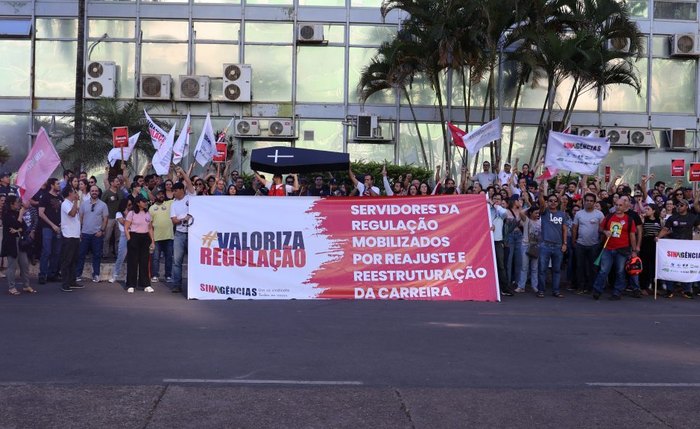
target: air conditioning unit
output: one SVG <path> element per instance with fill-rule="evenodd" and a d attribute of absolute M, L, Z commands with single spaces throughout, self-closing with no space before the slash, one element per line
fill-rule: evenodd
<path fill-rule="evenodd" d="M 688 33 L 686 34 L 674 34 L 672 37 L 671 56 L 685 56 L 696 57 L 700 55 L 700 51 L 698 49 L 698 34 Z"/>
<path fill-rule="evenodd" d="M 325 41 L 324 36 L 323 24 L 298 24 L 297 41 L 300 43 L 321 43 Z"/>
<path fill-rule="evenodd" d="M 94 61 L 87 64 L 85 76 L 85 98 L 91 99 L 103 97 L 115 97 L 116 93 L 116 78 L 117 68 L 115 62 L 103 61 Z"/>
<path fill-rule="evenodd" d="M 139 98 L 147 100 L 169 100 L 171 93 L 171 76 L 166 74 L 145 74 L 140 76 L 140 85 Z"/>
<path fill-rule="evenodd" d="M 597 128 L 587 127 L 578 127 L 577 130 L 577 135 L 585 137 L 599 137 L 600 133 L 601 130 Z"/>
<path fill-rule="evenodd" d="M 210 78 L 207 76 L 192 76 L 180 75 L 178 85 L 177 83 L 175 95 L 176 100 L 185 101 L 209 101 L 209 94 Z"/>
<path fill-rule="evenodd" d="M 619 37 L 615 37 L 607 41 L 607 50 L 612 51 L 626 53 L 630 52 L 631 42 L 629 38 Z"/>
<path fill-rule="evenodd" d="M 655 140 L 654 135 L 652 131 L 648 129 L 630 129 L 629 132 L 629 144 L 633 146 L 655 146 Z"/>
<path fill-rule="evenodd" d="M 604 136 L 608 139 L 611 145 L 629 145 L 629 129 L 613 128 L 607 128 L 603 130 L 605 134 Z"/>
<path fill-rule="evenodd" d="M 243 119 L 235 121 L 234 134 L 237 136 L 260 136 L 260 125 L 259 120 L 255 119 Z"/>
<path fill-rule="evenodd" d="M 355 137 L 358 139 L 373 139 L 381 137 L 381 131 L 378 124 L 378 116 L 374 115 L 358 115 L 355 130 Z"/>
<path fill-rule="evenodd" d="M 223 91 L 224 101 L 235 102 L 251 102 L 251 85 L 252 69 L 250 65 L 238 64 L 229 64 L 223 64 Z"/>
<path fill-rule="evenodd" d="M 294 130 L 293 121 L 289 119 L 275 119 L 269 121 L 268 132 L 269 136 L 278 137 L 286 137 L 294 135 Z"/>

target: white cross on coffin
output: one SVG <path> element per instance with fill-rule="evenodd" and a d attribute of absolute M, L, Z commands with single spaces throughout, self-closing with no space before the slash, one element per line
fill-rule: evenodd
<path fill-rule="evenodd" d="M 278 158 L 294 158 L 294 155 L 279 155 L 277 148 L 274 155 L 267 155 L 268 158 L 274 158 L 274 161 L 275 165 L 278 161 Z"/>

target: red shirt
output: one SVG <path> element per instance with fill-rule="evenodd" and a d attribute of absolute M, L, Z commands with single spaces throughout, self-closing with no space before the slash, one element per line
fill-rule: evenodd
<path fill-rule="evenodd" d="M 613 250 L 629 247 L 631 246 L 630 235 L 636 233 L 636 226 L 633 220 L 625 213 L 621 218 L 616 213 L 606 218 L 601 222 L 601 229 L 604 231 L 610 231 L 611 235 L 606 244 L 604 249 Z"/>

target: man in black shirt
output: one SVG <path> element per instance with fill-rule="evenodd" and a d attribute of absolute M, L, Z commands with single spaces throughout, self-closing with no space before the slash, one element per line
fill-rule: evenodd
<path fill-rule="evenodd" d="M 10 172 L 4 172 L 0 174 L 0 196 L 7 196 L 12 195 L 19 196 L 18 189 L 10 184 Z"/>
<path fill-rule="evenodd" d="M 700 225 L 700 218 L 689 212 L 689 204 L 687 200 L 683 199 L 679 199 L 676 205 L 676 212 L 669 217 L 655 241 L 666 237 L 679 240 L 693 240 L 693 228 Z M 681 283 L 684 289 L 682 296 L 689 299 L 693 299 L 692 288 L 692 283 Z M 666 298 L 673 298 L 675 285 L 670 283 L 667 287 L 667 291 Z"/>
<path fill-rule="evenodd" d="M 308 196 L 315 196 L 324 197 L 330 195 L 330 191 L 328 186 L 324 184 L 322 176 L 319 175 L 315 177 L 313 185 L 309 187 Z"/>
<path fill-rule="evenodd" d="M 61 220 L 61 204 L 63 200 L 59 193 L 60 191 L 60 184 L 58 180 L 54 178 L 50 178 L 47 182 L 47 190 L 43 195 L 39 204 L 39 215 L 40 221 L 39 225 L 42 236 L 42 249 L 40 261 L 39 283 L 43 285 L 47 281 L 57 281 L 61 279 L 58 274 L 61 243 L 61 232 L 60 228 Z"/>

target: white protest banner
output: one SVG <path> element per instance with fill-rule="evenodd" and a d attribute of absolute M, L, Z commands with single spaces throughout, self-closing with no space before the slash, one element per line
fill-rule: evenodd
<path fill-rule="evenodd" d="M 131 154 L 140 135 L 140 131 L 134 135 L 130 137 L 128 141 L 128 147 L 120 148 L 112 148 L 108 154 L 108 161 L 113 168 L 117 160 L 122 160 L 122 152 L 125 161 L 129 159 Z"/>
<path fill-rule="evenodd" d="M 216 150 L 214 133 L 211 121 L 210 114 L 208 113 L 201 133 L 194 152 L 194 156 L 197 162 L 202 166 L 204 166 L 212 160 L 217 151 Z"/>
<path fill-rule="evenodd" d="M 656 277 L 661 280 L 676 281 L 686 283 L 700 281 L 700 240 L 689 240 L 661 239 L 657 241 L 656 250 Z"/>
<path fill-rule="evenodd" d="M 172 161 L 175 165 L 179 164 L 189 151 L 190 116 L 189 112 L 188 114 L 185 123 L 176 142 L 174 143 L 173 150 L 173 157 Z"/>
<path fill-rule="evenodd" d="M 167 136 L 164 130 L 155 123 L 148 114 L 146 110 L 144 110 L 145 117 L 148 123 L 148 128 L 149 134 L 152 140 L 152 143 L 155 149 L 158 149 L 162 143 L 164 143 Z"/>
<path fill-rule="evenodd" d="M 604 138 L 593 138 L 550 131 L 547 146 L 545 161 L 544 165 L 550 168 L 584 174 L 595 174 L 601 162 L 607 155 L 610 147 L 609 141 Z"/>
<path fill-rule="evenodd" d="M 502 134 L 500 117 L 495 119 L 468 133 L 462 137 L 463 142 L 469 152 L 474 153 L 491 142 L 501 139 Z"/>
<path fill-rule="evenodd" d="M 152 165 L 157 175 L 164 175 L 168 173 L 173 153 L 174 136 L 176 130 L 176 126 L 173 126 L 166 137 L 165 142 L 161 145 L 152 158 Z"/>

